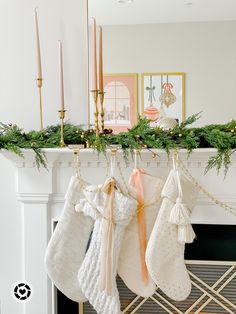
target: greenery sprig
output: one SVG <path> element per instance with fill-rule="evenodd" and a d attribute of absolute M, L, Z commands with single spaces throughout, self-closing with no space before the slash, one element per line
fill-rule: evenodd
<path fill-rule="evenodd" d="M 210 157 L 206 171 L 215 168 L 219 171 L 223 167 L 226 173 L 227 172 L 231 159 L 232 154 L 236 151 L 236 120 L 233 120 L 226 124 L 214 124 L 199 128 L 194 128 L 190 127 L 201 115 L 196 113 L 188 118 L 178 126 L 170 130 L 164 130 L 158 127 L 152 129 L 147 119 L 140 117 L 137 125 L 125 132 L 113 134 L 108 131 L 98 137 L 92 129 L 84 131 L 82 127 L 66 123 L 64 129 L 64 140 L 67 145 L 74 144 L 86 144 L 93 148 L 99 152 L 105 152 L 105 150 L 113 145 L 118 145 L 123 149 L 125 158 L 136 149 L 146 148 L 151 151 L 154 149 L 163 149 L 168 153 L 173 149 L 187 149 L 189 155 L 195 148 L 216 148 L 217 152 L 216 156 Z M 13 152 L 22 157 L 23 157 L 22 149 L 33 149 L 36 155 L 35 159 L 38 167 L 47 165 L 46 154 L 41 150 L 44 148 L 54 148 L 60 146 L 60 125 L 55 125 L 47 127 L 43 132 L 33 130 L 27 133 L 16 125 L 0 123 L 0 149 L 5 149 Z"/>

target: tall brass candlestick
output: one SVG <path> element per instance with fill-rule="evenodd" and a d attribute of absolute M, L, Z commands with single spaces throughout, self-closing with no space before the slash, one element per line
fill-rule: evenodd
<path fill-rule="evenodd" d="M 104 110 L 104 100 L 105 92 L 103 91 L 99 91 L 100 105 L 101 107 L 100 108 L 101 124 L 101 129 L 103 133 L 104 130 L 104 113 L 105 115 Z"/>
<path fill-rule="evenodd" d="M 95 107 L 94 112 L 94 122 L 96 134 L 97 138 L 99 135 L 99 118 L 98 101 L 98 97 L 99 91 L 97 90 L 91 90 L 91 93 L 93 97 Z"/>
<path fill-rule="evenodd" d="M 43 131 L 43 114 L 42 99 L 42 83 L 43 79 L 41 78 L 39 78 L 35 81 L 37 81 L 37 85 L 39 92 L 39 96 L 40 112 L 40 130 Z"/>
<path fill-rule="evenodd" d="M 66 110 L 60 110 L 58 111 L 59 113 L 59 117 L 61 120 L 61 134 L 60 145 L 61 147 L 65 147 L 66 146 L 64 140 L 64 122 L 65 114 Z"/>

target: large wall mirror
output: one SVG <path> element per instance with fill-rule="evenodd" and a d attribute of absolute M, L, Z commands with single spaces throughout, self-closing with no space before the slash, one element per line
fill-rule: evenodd
<path fill-rule="evenodd" d="M 235 74 L 236 64 L 236 5 L 234 0 L 190 0 L 142 0 L 88 0 L 88 8 L 89 20 L 94 16 L 98 26 L 102 26 L 103 34 L 103 62 L 105 78 L 104 82 L 105 98 L 105 124 L 119 131 L 129 127 L 135 123 L 136 112 L 149 115 L 155 122 L 161 115 L 168 115 L 181 121 L 187 116 L 202 111 L 202 117 L 196 124 L 201 125 L 215 123 L 225 123 L 236 115 L 234 91 L 236 83 Z M 93 121 L 93 104 L 91 104 L 91 121 Z M 99 35 L 96 42 L 99 43 Z"/>

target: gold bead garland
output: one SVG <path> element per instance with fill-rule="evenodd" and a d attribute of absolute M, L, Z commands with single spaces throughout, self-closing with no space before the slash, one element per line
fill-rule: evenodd
<path fill-rule="evenodd" d="M 177 160 L 176 160 L 178 164 L 183 172 L 193 183 L 200 191 L 204 194 L 214 203 L 224 209 L 228 212 L 236 216 L 236 208 L 225 203 L 221 201 L 215 197 L 203 187 L 200 184 L 192 175 L 187 168 L 183 162 L 178 156 Z M 117 162 L 117 166 L 119 171 L 122 182 L 126 190 L 126 192 L 127 196 L 136 200 L 136 199 L 131 193 L 125 179 L 119 162 Z M 78 151 L 73 155 L 75 156 L 74 163 L 76 171 L 77 176 L 81 178 L 82 178 L 81 173 L 81 164 L 79 156 L 79 151 Z M 158 198 L 153 201 L 149 203 L 144 205 L 144 207 L 149 207 L 153 205 L 161 199 Z M 107 168 L 105 179 L 108 177 L 109 168 L 109 161 L 107 161 L 107 165 L 106 170 Z M 86 183 L 83 179 L 83 185 Z M 154 154 L 153 153 L 152 158 L 154 158 Z"/>
<path fill-rule="evenodd" d="M 236 208 L 225 203 L 216 198 L 209 192 L 203 187 L 199 184 L 197 180 L 193 177 L 185 165 L 180 159 L 178 156 L 177 164 L 178 163 L 180 167 L 188 178 L 192 181 L 195 186 L 201 191 L 214 203 L 227 211 L 235 216 L 236 216 Z"/>
<path fill-rule="evenodd" d="M 222 202 L 216 198 L 209 192 L 203 187 L 199 184 L 197 180 L 193 177 L 187 168 L 184 164 L 180 159 L 178 155 L 178 157 L 177 162 L 187 177 L 193 182 L 196 187 L 200 190 L 213 202 L 217 205 L 224 209 L 230 213 L 236 216 L 236 208 L 226 204 Z M 129 188 L 124 177 L 122 170 L 119 163 L 118 162 L 118 167 L 122 181 L 122 182 L 125 187 L 127 191 L 127 195 L 128 195 L 133 198 L 134 198 L 131 194 L 129 190 Z M 143 206 L 148 207 L 154 205 L 159 199 L 155 200 L 155 201 L 145 205 Z"/>
<path fill-rule="evenodd" d="M 80 150 L 79 149 L 75 149 L 74 152 L 74 167 L 76 174 L 77 177 L 80 178 L 81 183 L 83 187 L 83 189 L 86 185 L 86 180 L 85 182 L 82 178 L 81 169 Z M 110 166 L 109 168 L 109 162 L 107 159 L 106 168 L 106 172 L 104 181 L 108 178 Z"/>

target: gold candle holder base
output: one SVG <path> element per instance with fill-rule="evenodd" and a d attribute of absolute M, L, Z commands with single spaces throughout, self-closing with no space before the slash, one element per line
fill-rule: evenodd
<path fill-rule="evenodd" d="M 99 91 L 97 90 L 91 90 L 91 92 L 93 99 L 95 107 L 94 114 L 94 122 L 96 134 L 97 137 L 99 137 L 99 120 L 98 122 L 99 117 L 98 102 L 98 97 Z"/>
<path fill-rule="evenodd" d="M 104 113 L 105 115 L 104 110 L 104 102 L 105 92 L 103 91 L 99 91 L 98 95 L 99 93 L 100 105 L 101 106 L 100 109 L 101 125 L 101 129 L 103 133 L 104 130 Z"/>
<path fill-rule="evenodd" d="M 40 112 L 40 129 L 42 133 L 43 130 L 43 113 L 42 98 L 42 91 L 43 79 L 41 78 L 37 78 L 36 80 L 38 89 L 39 91 L 39 96 Z"/>
<path fill-rule="evenodd" d="M 61 136 L 60 143 L 60 147 L 65 147 L 66 145 L 64 141 L 64 121 L 66 110 L 61 110 L 57 111 L 59 112 L 59 117 L 61 121 Z"/>

